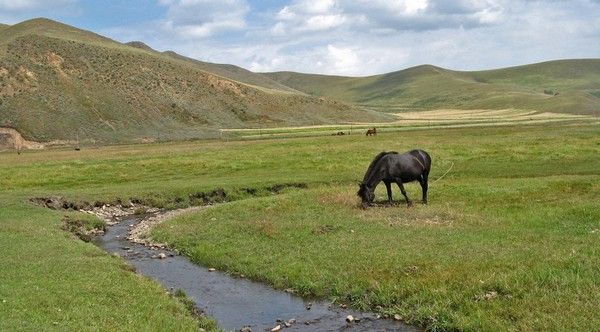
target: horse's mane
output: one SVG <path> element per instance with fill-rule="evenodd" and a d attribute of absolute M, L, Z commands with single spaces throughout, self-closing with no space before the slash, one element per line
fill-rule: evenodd
<path fill-rule="evenodd" d="M 399 152 L 393 151 L 383 151 L 376 156 L 370 164 L 367 170 L 363 179 L 363 183 L 365 183 L 370 177 L 374 169 L 374 167 L 381 158 L 388 154 L 396 154 Z"/>

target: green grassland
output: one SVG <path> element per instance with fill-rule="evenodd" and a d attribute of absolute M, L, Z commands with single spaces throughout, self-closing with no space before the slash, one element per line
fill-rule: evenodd
<path fill-rule="evenodd" d="M 181 302 L 169 296 L 153 282 L 132 273 L 121 260 L 63 231 L 63 219 L 74 212 L 48 210 L 29 203 L 29 198 L 56 195 L 78 202 L 126 202 L 134 198 L 162 207 L 182 207 L 194 204 L 194 193 L 223 187 L 231 201 L 168 221 L 154 230 L 153 237 L 171 244 L 196 261 L 270 283 L 279 288 L 293 288 L 298 294 L 321 297 L 388 314 L 400 314 L 407 322 L 437 330 L 594 330 L 600 323 L 600 277 L 599 262 L 600 211 L 597 200 L 600 193 L 600 126 L 573 122 L 481 128 L 466 128 L 385 132 L 372 139 L 359 135 L 221 142 L 215 141 L 113 146 L 77 151 L 54 149 L 16 153 L 0 152 L 0 242 L 4 251 L 0 258 L 0 329 L 153 330 L 194 330 L 200 324 L 192 319 Z M 432 181 L 454 165 L 450 173 L 430 187 L 430 204 L 407 209 L 403 204 L 359 209 L 355 190 L 372 156 L 383 150 L 403 151 L 416 147 L 429 151 L 433 158 Z M 285 183 L 307 183 L 308 189 L 287 189 L 278 196 L 265 191 L 256 198 L 244 194 L 248 188 L 262 188 Z M 420 196 L 417 184 L 407 188 L 412 199 Z M 380 187 L 377 194 L 380 200 L 385 196 Z"/>
<path fill-rule="evenodd" d="M 74 212 L 51 212 L 31 206 L 22 191 L 1 194 L 0 225 L 0 240 L 2 251 L 0 274 L 2 278 L 0 285 L 0 330 L 8 331 L 59 330 L 75 330 L 80 331 L 99 330 L 197 331 L 198 327 L 214 328 L 214 322 L 206 318 L 198 320 L 191 316 L 183 303 L 166 294 L 164 289 L 154 282 L 133 273 L 123 260 L 108 254 L 90 244 L 81 241 L 63 229 L 63 219 L 67 216 L 74 217 Z M 87 218 L 80 214 L 77 218 Z"/>
<path fill-rule="evenodd" d="M 429 65 L 424 65 L 386 74 L 366 77 L 350 77 L 304 74 L 289 72 L 267 73 L 265 75 L 295 89 L 318 96 L 325 96 L 345 102 L 385 112 L 400 112 L 406 110 L 428 110 L 441 108 L 460 109 L 502 109 L 509 108 L 566 113 L 599 115 L 600 109 L 600 59 L 579 59 L 575 60 L 561 60 L 494 70 L 466 72 L 449 70 Z"/>
<path fill-rule="evenodd" d="M 185 301 L 167 293 L 157 283 L 137 275 L 120 259 L 74 237 L 104 226 L 101 221 L 74 211 L 54 211 L 31 204 L 32 197 L 60 196 L 79 205 L 138 201 L 166 209 L 200 204 L 198 195 L 221 187 L 227 194 L 227 202 L 170 220 L 152 231 L 156 240 L 169 243 L 195 261 L 310 296 L 323 298 L 388 315 L 400 314 L 406 322 L 436 330 L 593 330 L 600 326 L 600 267 L 598 239 L 600 232 L 600 123 L 600 59 L 564 60 L 488 71 L 460 72 L 427 65 L 371 77 L 342 77 L 288 73 L 257 74 L 232 65 L 201 62 L 170 52 L 157 52 L 141 42 L 122 44 L 102 36 L 45 19 L 35 19 L 10 26 L 0 25 L 0 126 L 16 127 L 26 139 L 63 144 L 80 137 L 83 150 L 51 149 L 40 151 L 0 152 L 0 330 L 180 330 L 215 329 L 212 320 L 191 316 Z M 402 151 L 420 146 L 433 156 L 433 180 L 451 168 L 451 173 L 430 188 L 430 204 L 407 209 L 403 204 L 360 209 L 354 191 L 372 157 L 382 150 Z M 306 183 L 307 189 L 288 188 L 273 196 L 272 187 Z M 377 125 L 379 136 L 364 138 L 364 128 Z M 172 141 L 148 144 L 109 146 L 105 143 Z M 409 195 L 416 199 L 420 193 L 417 185 L 408 185 Z M 176 142 L 181 140 L 218 137 L 223 140 Z M 330 136 L 341 131 L 352 135 Z"/>

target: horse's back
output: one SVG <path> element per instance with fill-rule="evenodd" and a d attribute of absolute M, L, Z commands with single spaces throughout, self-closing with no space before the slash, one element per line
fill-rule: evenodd
<path fill-rule="evenodd" d="M 421 149 L 415 149 L 408 152 L 408 154 L 409 154 L 415 158 L 417 158 L 417 161 L 421 163 L 428 172 L 431 166 L 431 158 L 429 154 L 425 151 Z"/>
<path fill-rule="evenodd" d="M 409 182 L 420 179 L 422 174 L 428 174 L 430 169 L 431 160 L 428 154 L 422 150 L 416 149 L 401 154 L 385 155 L 393 165 L 390 173 L 402 178 L 403 182 Z"/>

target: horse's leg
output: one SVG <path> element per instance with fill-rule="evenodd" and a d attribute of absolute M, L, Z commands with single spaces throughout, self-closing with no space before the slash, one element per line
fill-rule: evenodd
<path fill-rule="evenodd" d="M 391 182 L 389 181 L 384 181 L 385 186 L 386 186 L 388 198 L 388 203 L 390 203 L 390 205 L 393 201 L 392 196 Z"/>
<path fill-rule="evenodd" d="M 399 179 L 397 179 L 396 182 L 398 186 L 399 187 L 401 192 L 405 198 L 406 200 L 407 206 L 409 207 L 413 205 L 409 198 L 408 197 L 405 189 L 401 180 Z"/>
<path fill-rule="evenodd" d="M 420 182 L 422 189 L 422 202 L 423 204 L 427 204 L 428 202 L 427 193 L 428 195 L 428 174 L 422 174 Z"/>

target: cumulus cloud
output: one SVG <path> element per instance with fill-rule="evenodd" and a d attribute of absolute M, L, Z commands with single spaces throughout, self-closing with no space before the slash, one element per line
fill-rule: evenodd
<path fill-rule="evenodd" d="M 333 72 L 345 74 L 356 74 L 361 66 L 361 62 L 359 58 L 355 52 L 350 48 L 335 47 L 334 45 L 327 45 L 327 61 L 329 62 Z"/>
<path fill-rule="evenodd" d="M 240 30 L 246 28 L 246 22 L 245 17 L 249 10 L 249 6 L 245 0 L 222 0 L 218 1 L 212 0 L 160 0 L 159 4 L 168 7 L 166 17 L 163 23 L 163 28 L 185 38 L 204 38 L 219 34 L 227 31 Z"/>
<path fill-rule="evenodd" d="M 44 16 L 51 16 L 57 14 L 70 12 L 71 13 L 77 12 L 72 8 L 77 4 L 78 0 L 0 0 L 0 23 L 10 24 L 14 24 L 30 18 Z"/>
<path fill-rule="evenodd" d="M 204 61 L 230 63 L 261 72 L 286 70 L 340 75 L 365 75 L 388 72 L 427 63 L 458 70 L 481 70 L 561 58 L 597 57 L 600 54 L 600 2 L 596 0 L 572 0 L 572 1 L 511 0 L 324 0 L 324 1 L 290 0 L 276 6 L 260 3 L 260 6 L 252 0 L 223 0 L 218 2 L 205 0 L 159 0 L 166 13 L 158 25 L 163 29 L 153 29 L 151 23 L 143 28 L 123 29 L 122 36 L 131 36 L 132 29 L 141 35 L 139 39 L 152 41 L 150 44 L 157 49 L 172 49 Z"/>
<path fill-rule="evenodd" d="M 453 28 L 473 28 L 501 23 L 504 17 L 506 4 L 501 0 L 461 0 L 457 1 L 441 0 L 361 0 L 347 1 L 339 0 L 317 1 L 296 0 L 289 5 L 284 6 L 277 14 L 275 23 L 271 31 L 278 36 L 287 33 L 304 33 L 318 31 L 330 31 L 336 28 L 359 29 L 367 29 L 372 33 L 391 33 L 401 31 L 420 31 Z"/>
<path fill-rule="evenodd" d="M 59 7 L 71 4 L 75 2 L 75 0 L 53 0 L 49 1 L 43 0 L 0 0 L 0 10 L 18 12 L 28 10 L 39 10 Z"/>
<path fill-rule="evenodd" d="M 274 35 L 281 35 L 300 32 L 304 33 L 331 30 L 342 25 L 347 22 L 348 17 L 342 13 L 336 1 L 332 0 L 317 1 L 299 0 L 291 4 L 283 7 L 276 15 L 277 21 L 271 30 Z"/>
<path fill-rule="evenodd" d="M 385 72 L 426 63 L 462 70 L 474 70 L 522 64 L 559 58 L 596 57 L 600 54 L 600 45 L 596 42 L 600 33 L 600 2 L 591 0 L 558 1 L 500 0 L 378 0 L 328 1 L 319 8 L 312 8 L 304 1 L 299 0 L 282 7 L 272 24 L 271 33 L 282 43 L 291 38 L 297 47 L 309 51 L 304 57 L 314 59 L 312 67 L 303 63 L 296 66 L 295 70 L 344 74 L 355 74 L 364 75 Z M 306 28 L 307 22 L 322 16 L 336 16 L 338 24 L 323 25 L 318 34 Z M 282 48 L 277 56 L 289 59 L 281 62 L 288 68 L 279 67 L 274 70 L 294 69 L 289 67 L 304 61 Z M 334 61 L 334 54 L 339 55 L 339 61 Z"/>

